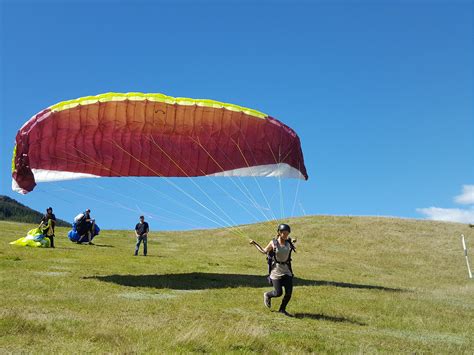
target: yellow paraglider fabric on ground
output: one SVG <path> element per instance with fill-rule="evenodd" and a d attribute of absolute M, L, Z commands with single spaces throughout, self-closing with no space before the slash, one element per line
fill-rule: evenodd
<path fill-rule="evenodd" d="M 46 248 L 50 246 L 50 242 L 49 239 L 44 237 L 42 228 L 38 227 L 29 231 L 28 232 L 26 237 L 23 237 L 16 240 L 12 242 L 9 243 L 12 245 L 27 246 L 34 247 L 41 247 Z"/>

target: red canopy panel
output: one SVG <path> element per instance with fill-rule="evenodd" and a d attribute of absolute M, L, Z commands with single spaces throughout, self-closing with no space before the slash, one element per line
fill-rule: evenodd
<path fill-rule="evenodd" d="M 299 137 L 291 128 L 271 117 L 259 118 L 247 113 L 222 107 L 218 108 L 195 105 L 173 104 L 148 100 L 134 100 L 127 99 L 119 101 L 97 102 L 79 105 L 57 111 L 49 108 L 32 117 L 18 132 L 16 138 L 16 150 L 13 163 L 13 188 L 22 194 L 32 191 L 38 181 L 48 181 L 87 177 L 153 176 L 164 177 L 191 177 L 208 175 L 237 176 L 272 176 L 308 178 L 304 163 Z"/>

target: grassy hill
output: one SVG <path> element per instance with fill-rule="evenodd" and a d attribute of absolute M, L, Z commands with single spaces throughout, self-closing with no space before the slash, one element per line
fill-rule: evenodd
<path fill-rule="evenodd" d="M 27 223 L 31 223 L 35 224 L 39 223 L 43 215 L 43 214 L 28 207 L 7 196 L 0 195 L 0 220 L 13 221 Z M 57 218 L 56 225 L 70 228 L 71 224 Z"/>
<path fill-rule="evenodd" d="M 21 236 L 31 227 L 25 224 L 23 232 L 12 223 L 0 222 L 0 279 L 1 285 L 0 352 L 74 353 L 83 352 L 141 353 L 146 352 L 323 352 L 472 353 L 474 344 L 474 280 L 468 279 L 459 237 L 462 232 L 474 251 L 474 230 L 463 224 L 385 218 L 316 216 L 290 220 L 294 237 L 298 237 L 298 251 L 294 256 L 293 267 L 297 277 L 294 293 L 287 310 L 296 316 L 291 319 L 263 307 L 262 293 L 270 288 L 265 283 L 266 264 L 264 257 L 248 245 L 245 238 L 235 236 L 227 230 L 150 233 L 149 257 L 133 257 L 134 239 L 130 231 L 102 231 L 94 246 L 73 244 L 65 237 L 67 228 L 58 229 L 57 249 L 32 249 L 11 246 L 7 243 Z M 241 226 L 242 232 L 263 244 L 271 238 L 275 225 L 267 224 Z"/>

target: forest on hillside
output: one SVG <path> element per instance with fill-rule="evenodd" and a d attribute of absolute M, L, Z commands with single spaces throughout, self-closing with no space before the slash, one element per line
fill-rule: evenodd
<path fill-rule="evenodd" d="M 30 208 L 7 196 L 0 196 L 0 220 L 10 221 L 14 221 L 26 223 L 32 223 L 34 224 L 39 223 L 43 215 L 44 214 Z M 69 227 L 71 224 L 63 220 L 57 219 L 57 226 Z"/>

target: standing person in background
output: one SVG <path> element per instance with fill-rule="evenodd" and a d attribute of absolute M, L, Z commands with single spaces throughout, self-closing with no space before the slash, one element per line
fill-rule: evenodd
<path fill-rule="evenodd" d="M 40 222 L 40 226 L 43 230 L 43 232 L 50 241 L 50 246 L 51 248 L 55 248 L 54 242 L 55 230 L 54 232 L 56 220 L 55 214 L 54 216 L 52 207 L 48 207 L 45 214 L 42 218 Z"/>
<path fill-rule="evenodd" d="M 139 251 L 140 244 L 143 240 L 143 250 L 144 254 L 142 255 L 146 256 L 147 254 L 147 236 L 149 231 L 149 227 L 148 223 L 144 221 L 144 216 L 140 216 L 139 219 L 139 223 L 137 223 L 135 227 L 136 241 L 135 251 L 134 256 L 137 256 Z"/>

